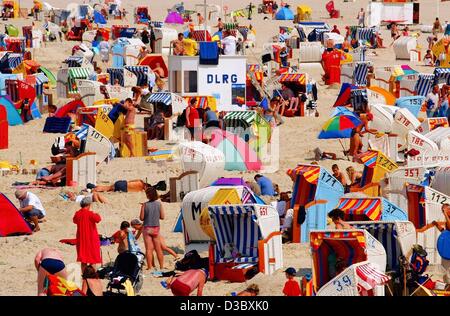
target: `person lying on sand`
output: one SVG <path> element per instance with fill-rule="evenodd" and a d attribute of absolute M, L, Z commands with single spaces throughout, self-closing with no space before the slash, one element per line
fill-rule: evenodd
<path fill-rule="evenodd" d="M 38 296 L 45 296 L 44 291 L 44 281 L 47 275 L 56 275 L 61 277 L 67 280 L 67 273 L 65 265 L 63 261 L 61 253 L 57 249 L 49 248 L 44 248 L 37 253 L 34 260 L 35 267 L 38 272 L 38 277 L 37 281 L 38 289 Z"/>
<path fill-rule="evenodd" d="M 92 190 L 94 192 L 145 192 L 150 186 L 150 185 L 142 180 L 134 180 L 128 181 L 124 180 L 120 180 L 113 183 L 115 184 L 110 185 L 96 186 L 92 184 L 87 184 L 87 188 Z"/>
<path fill-rule="evenodd" d="M 256 284 L 250 284 L 246 289 L 238 293 L 237 296 L 258 296 L 258 295 L 260 291 L 259 286 Z"/>
<path fill-rule="evenodd" d="M 93 202 L 96 202 L 104 204 L 108 203 L 108 200 L 100 194 L 101 193 L 95 192 L 89 193 L 89 192 L 77 194 L 73 192 L 68 191 L 63 195 L 69 200 L 78 203 L 80 203 L 84 198 L 89 197 L 91 198 Z"/>
<path fill-rule="evenodd" d="M 185 272 L 179 276 L 172 277 L 167 280 L 167 289 L 171 290 L 174 296 L 189 296 L 197 288 L 197 296 L 203 296 L 203 289 L 208 277 L 208 272 L 204 269 L 192 269 Z"/>

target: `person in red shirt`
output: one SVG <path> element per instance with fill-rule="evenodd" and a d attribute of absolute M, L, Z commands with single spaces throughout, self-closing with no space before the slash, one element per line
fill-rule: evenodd
<path fill-rule="evenodd" d="M 94 265 L 102 262 L 101 258 L 100 241 L 97 229 L 97 225 L 101 220 L 100 215 L 90 210 L 92 202 L 91 198 L 88 197 L 83 199 L 80 204 L 81 209 L 76 212 L 73 218 L 73 222 L 77 225 L 77 236 L 76 234 L 77 242 L 76 246 L 77 254 L 77 261 L 81 263 L 81 269 L 83 273 L 88 264 Z"/>
<path fill-rule="evenodd" d="M 331 33 L 341 34 L 340 33 L 340 32 L 337 26 L 338 25 L 334 25 L 333 30 L 332 28 Z"/>
<path fill-rule="evenodd" d="M 200 117 L 198 111 L 195 106 L 197 101 L 195 98 L 191 98 L 189 106 L 186 109 L 186 126 L 190 132 L 191 136 L 191 140 L 195 140 L 195 131 L 200 125 L 201 127 Z"/>
<path fill-rule="evenodd" d="M 299 283 L 294 279 L 296 275 L 296 271 L 294 267 L 289 267 L 284 271 L 286 276 L 287 280 L 283 289 L 283 294 L 286 296 L 301 296 L 301 292 Z"/>
<path fill-rule="evenodd" d="M 341 66 L 341 61 L 343 56 L 341 52 L 334 48 L 334 43 L 332 40 L 328 40 L 326 49 L 322 55 L 322 66 L 325 72 L 324 79 L 326 85 L 340 84 Z"/>

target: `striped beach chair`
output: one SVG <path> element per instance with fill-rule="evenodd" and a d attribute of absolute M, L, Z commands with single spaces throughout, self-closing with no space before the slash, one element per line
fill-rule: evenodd
<path fill-rule="evenodd" d="M 114 85 L 115 81 L 118 80 L 120 85 L 123 86 L 124 86 L 124 72 L 123 68 L 108 68 L 107 71 L 108 75 L 109 73 L 110 83 L 112 85 Z"/>
<path fill-rule="evenodd" d="M 123 68 L 131 72 L 136 75 L 137 79 L 137 85 L 140 86 L 145 85 L 143 84 L 148 84 L 149 80 L 149 67 L 147 66 L 126 66 Z"/>
<path fill-rule="evenodd" d="M 435 77 L 435 75 L 431 74 L 420 74 L 419 73 L 417 82 L 414 90 L 415 90 L 417 95 L 426 97 L 431 90 L 434 83 Z"/>
<path fill-rule="evenodd" d="M 356 63 L 354 71 L 354 76 L 353 80 L 355 85 L 360 86 L 366 86 L 367 84 L 367 77 L 370 64 L 367 62 L 358 62 L 360 63 Z"/>
<path fill-rule="evenodd" d="M 355 111 L 359 111 L 362 110 L 363 105 L 368 102 L 368 98 L 367 91 L 366 89 L 355 89 L 351 91 L 351 102 L 352 106 Z"/>
<path fill-rule="evenodd" d="M 450 84 L 450 68 L 435 68 L 434 75 L 434 83 L 437 84 L 445 83 L 446 84 Z"/>

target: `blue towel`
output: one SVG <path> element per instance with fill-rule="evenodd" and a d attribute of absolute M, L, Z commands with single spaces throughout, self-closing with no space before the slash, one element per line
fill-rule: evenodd
<path fill-rule="evenodd" d="M 199 56 L 200 64 L 203 65 L 218 65 L 219 61 L 219 50 L 218 46 L 216 42 L 200 42 L 199 51 Z"/>

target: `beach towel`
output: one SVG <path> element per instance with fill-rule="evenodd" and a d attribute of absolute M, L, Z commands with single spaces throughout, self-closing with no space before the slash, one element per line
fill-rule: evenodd
<path fill-rule="evenodd" d="M 219 49 L 217 43 L 213 42 L 200 42 L 199 45 L 200 49 L 199 50 L 199 56 L 200 64 L 203 65 L 218 65 L 219 63 Z"/>

